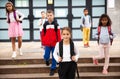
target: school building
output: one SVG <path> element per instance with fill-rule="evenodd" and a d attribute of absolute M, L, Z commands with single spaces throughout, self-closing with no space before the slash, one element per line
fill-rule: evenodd
<path fill-rule="evenodd" d="M 54 10 L 55 14 L 55 18 L 57 19 L 59 24 L 61 28 L 65 26 L 69 26 L 72 30 L 72 38 L 75 40 L 82 40 L 82 32 L 80 31 L 81 17 L 82 15 L 83 17 L 83 9 L 86 8 L 89 10 L 89 14 L 92 18 L 92 22 L 91 33 L 91 40 L 95 40 L 94 39 L 93 35 L 95 34 L 97 26 L 98 26 L 98 21 L 100 16 L 104 13 L 108 13 L 108 14 L 111 18 L 113 23 L 113 27 L 112 25 L 113 30 L 116 34 L 120 34 L 120 4 L 119 6 L 120 0 L 0 0 L 0 42 L 6 41 L 10 41 L 8 37 L 8 25 L 6 21 L 6 18 L 5 5 L 7 1 L 11 1 L 15 5 L 16 9 L 23 13 L 25 16 L 25 17 L 22 24 L 24 31 L 23 41 L 39 41 L 40 36 L 39 35 L 39 27 L 37 24 L 39 18 L 41 17 L 40 14 L 41 11 L 47 11 L 45 10 L 50 9 Z"/>

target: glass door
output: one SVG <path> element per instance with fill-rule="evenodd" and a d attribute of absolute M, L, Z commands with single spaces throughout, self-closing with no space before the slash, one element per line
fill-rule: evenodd
<path fill-rule="evenodd" d="M 79 28 L 80 28 L 80 21 L 81 23 L 80 19 L 83 13 L 83 10 L 86 6 L 86 0 L 54 0 L 54 4 L 55 18 L 57 18 L 59 24 L 61 28 L 65 26 L 69 26 L 72 30 L 72 38 L 75 40 L 80 39 L 78 40 L 82 39 L 82 33 Z"/>
<path fill-rule="evenodd" d="M 41 11 L 45 11 L 46 13 L 47 7 L 47 0 L 33 0 L 33 14 L 34 18 L 33 25 L 33 40 L 35 41 L 40 39 L 40 33 L 38 23 L 38 21 L 41 17 Z"/>
<path fill-rule="evenodd" d="M 92 41 L 94 39 L 93 36 L 95 34 L 98 23 L 99 18 L 101 15 L 102 14 L 107 12 L 107 0 L 53 0 L 53 4 L 48 4 L 47 0 L 10 0 L 8 1 L 12 1 L 16 8 L 18 10 L 24 14 L 25 15 L 25 19 L 24 19 L 22 24 L 24 32 L 23 41 L 39 41 L 40 36 L 38 23 L 37 23 L 41 16 L 41 11 L 45 11 L 50 8 L 54 10 L 55 14 L 55 18 L 57 19 L 59 24 L 61 28 L 65 26 L 69 26 L 72 30 L 72 38 L 75 40 L 82 40 L 82 33 L 80 29 L 81 20 L 81 16 L 83 16 L 83 10 L 84 8 L 88 8 L 89 10 L 89 15 L 91 15 L 92 19 L 91 37 Z M 0 41 L 10 41 L 8 37 L 8 24 L 6 22 L 6 18 L 5 5 L 8 0 L 0 0 L 0 15 L 1 13 L 0 20 Z"/>
<path fill-rule="evenodd" d="M 57 18 L 59 24 L 61 28 L 65 26 L 69 26 L 72 30 L 72 39 L 75 40 L 82 40 L 82 31 L 80 30 L 81 18 L 83 16 L 83 12 L 84 8 L 87 8 L 89 10 L 89 14 L 92 18 L 91 36 L 91 40 L 95 39 L 93 37 L 94 33 L 95 34 L 99 18 L 102 15 L 100 14 L 106 13 L 107 9 L 106 11 L 107 0 L 54 0 L 54 4 L 55 18 Z"/>
<path fill-rule="evenodd" d="M 80 40 L 82 39 L 82 31 L 80 29 L 81 20 L 81 16 L 83 16 L 83 11 L 85 7 L 86 9 L 86 0 L 72 0 L 72 3 L 71 8 L 73 16 L 72 21 L 72 31 L 73 39 Z"/>
<path fill-rule="evenodd" d="M 22 26 L 24 31 L 23 40 L 26 41 L 30 41 L 30 22 L 28 17 L 30 12 L 29 11 L 29 6 L 30 8 L 29 1 L 30 0 L 16 0 L 12 3 L 14 3 L 17 10 L 23 13 L 25 17 L 22 23 Z"/>
<path fill-rule="evenodd" d="M 65 27 L 63 26 L 68 26 L 68 17 L 67 19 L 68 11 L 68 1 L 70 0 L 54 0 L 54 7 L 55 17 L 57 20 L 60 26 L 60 28 Z"/>
<path fill-rule="evenodd" d="M 40 39 L 40 35 L 38 23 L 38 19 L 40 19 L 41 15 L 41 11 L 46 11 L 47 7 L 47 3 L 45 2 L 48 0 L 15 0 L 15 4 L 16 8 L 20 11 L 25 15 L 25 19 L 23 21 L 22 25 L 24 30 L 24 34 L 23 39 L 25 41 L 35 41 Z"/>

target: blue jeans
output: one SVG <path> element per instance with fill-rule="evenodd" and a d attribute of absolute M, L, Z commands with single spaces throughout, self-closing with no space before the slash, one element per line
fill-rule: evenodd
<path fill-rule="evenodd" d="M 45 61 L 49 61 L 50 57 L 50 52 L 52 52 L 52 59 L 51 70 L 55 70 L 56 69 L 56 65 L 57 63 L 53 56 L 54 48 L 56 47 L 51 47 L 45 46 L 45 50 L 44 59 Z"/>

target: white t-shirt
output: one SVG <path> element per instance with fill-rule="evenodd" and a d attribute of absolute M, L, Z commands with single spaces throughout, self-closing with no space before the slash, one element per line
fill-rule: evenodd
<path fill-rule="evenodd" d="M 70 48 L 70 44 L 68 45 L 64 45 L 63 43 L 63 57 L 62 62 L 70 62 L 71 61 Z M 58 57 L 60 56 L 59 53 L 59 42 L 57 42 L 55 47 L 53 55 L 56 61 L 58 62 Z M 79 57 L 79 52 L 78 48 L 74 45 L 74 51 L 76 55 L 75 54 L 76 60 L 77 61 Z"/>

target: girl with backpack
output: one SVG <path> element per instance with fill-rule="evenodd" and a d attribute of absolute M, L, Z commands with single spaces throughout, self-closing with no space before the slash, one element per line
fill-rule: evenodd
<path fill-rule="evenodd" d="M 55 49 L 53 55 L 55 59 L 59 64 L 59 68 L 58 72 L 59 76 L 59 79 L 75 79 L 75 72 L 77 65 L 76 63 L 79 57 L 79 51 L 77 47 L 76 47 L 71 39 L 71 29 L 68 27 L 64 27 L 63 29 L 62 27 L 61 36 L 62 36 L 62 40 L 56 44 Z"/>
<path fill-rule="evenodd" d="M 109 60 L 109 53 L 110 43 L 112 45 L 113 38 L 116 36 L 112 33 L 111 28 L 111 24 L 112 24 L 111 20 L 107 14 L 102 14 L 99 20 L 99 25 L 97 29 L 97 35 L 96 33 L 95 37 L 98 41 L 99 47 L 99 55 L 98 56 L 94 56 L 93 59 L 93 63 L 96 65 L 98 65 L 98 59 L 106 58 L 105 59 L 105 61 L 102 73 L 105 74 L 109 73 L 108 72 Z"/>
<path fill-rule="evenodd" d="M 23 30 L 21 24 L 22 21 L 24 17 L 24 15 L 16 10 L 15 9 L 15 8 L 12 2 L 7 2 L 5 6 L 6 8 L 7 22 L 9 25 L 8 31 L 8 35 L 11 40 L 12 44 L 12 49 L 13 51 L 12 58 L 15 58 L 17 56 L 16 53 L 16 46 L 15 44 L 16 40 L 16 36 L 18 39 L 18 51 L 20 55 L 24 55 L 23 54 L 21 50 L 22 42 Z"/>

